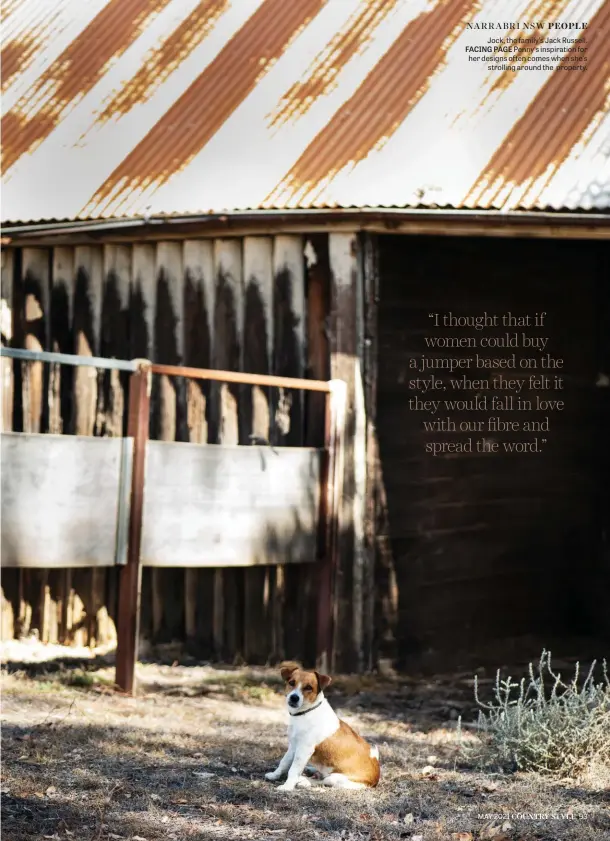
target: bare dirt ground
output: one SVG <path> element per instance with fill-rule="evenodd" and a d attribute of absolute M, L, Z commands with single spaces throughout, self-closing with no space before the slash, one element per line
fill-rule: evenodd
<path fill-rule="evenodd" d="M 33 643 L 11 643 L 4 647 L 2 730 L 3 753 L 2 834 L 5 840 L 58 839 L 81 841 L 183 839 L 290 841 L 310 839 L 452 841 L 603 841 L 610 838 L 610 796 L 596 785 L 543 780 L 532 774 L 504 775 L 478 771 L 461 756 L 455 718 L 473 721 L 472 680 L 465 674 L 432 679 L 337 677 L 326 694 L 338 713 L 381 748 L 382 780 L 376 791 L 342 792 L 317 787 L 285 794 L 263 778 L 266 771 L 274 768 L 286 745 L 282 685 L 275 670 L 182 665 L 140 664 L 138 698 L 125 697 L 113 688 L 112 656 L 57 648 L 45 650 Z"/>

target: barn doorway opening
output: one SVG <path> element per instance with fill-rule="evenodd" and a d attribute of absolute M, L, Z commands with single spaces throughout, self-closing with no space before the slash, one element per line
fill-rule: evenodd
<path fill-rule="evenodd" d="M 599 655 L 599 639 L 608 639 L 610 625 L 607 606 L 610 578 L 610 248 L 606 242 L 477 238 L 380 236 L 379 361 L 377 423 L 385 506 L 386 552 L 378 563 L 378 617 L 381 655 L 438 668 L 497 662 L 497 656 L 538 656 L 542 646 L 561 645 L 563 654 L 584 655 L 588 642 Z"/>

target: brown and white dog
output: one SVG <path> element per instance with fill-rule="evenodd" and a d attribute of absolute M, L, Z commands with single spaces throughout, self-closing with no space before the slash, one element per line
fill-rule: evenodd
<path fill-rule="evenodd" d="M 281 669 L 281 675 L 286 684 L 286 700 L 289 717 L 288 737 L 289 743 L 288 749 L 275 771 L 265 774 L 266 780 L 277 781 L 287 773 L 287 780 L 278 790 L 290 791 L 297 787 L 311 787 L 311 781 L 302 774 L 306 767 L 319 773 L 324 785 L 342 788 L 359 789 L 376 786 L 380 778 L 379 752 L 376 746 L 371 746 L 335 714 L 324 695 L 324 689 L 331 683 L 331 678 L 314 671 L 303 670 L 297 663 L 285 663 Z"/>

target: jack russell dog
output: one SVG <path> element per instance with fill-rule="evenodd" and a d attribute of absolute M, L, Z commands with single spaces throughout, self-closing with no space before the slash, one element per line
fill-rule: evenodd
<path fill-rule="evenodd" d="M 331 678 L 314 671 L 303 670 L 297 663 L 285 663 L 281 669 L 281 675 L 286 684 L 286 700 L 289 717 L 288 735 L 289 741 L 288 749 L 275 771 L 265 774 L 266 780 L 277 781 L 287 773 L 287 780 L 277 790 L 292 791 L 296 787 L 311 787 L 311 781 L 302 774 L 307 769 L 321 774 L 321 784 L 344 789 L 363 789 L 376 786 L 380 778 L 379 752 L 377 746 L 371 746 L 350 727 L 336 715 L 324 695 L 324 689 L 331 683 Z"/>

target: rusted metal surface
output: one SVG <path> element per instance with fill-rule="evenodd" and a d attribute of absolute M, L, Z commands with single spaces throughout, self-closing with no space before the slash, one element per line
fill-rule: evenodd
<path fill-rule="evenodd" d="M 4 90 L 10 83 L 12 79 L 27 63 L 31 59 L 36 48 L 36 43 L 34 39 L 30 37 L 25 37 L 20 40 L 9 40 L 3 44 L 0 56 L 0 61 L 2 69 L 2 89 Z"/>
<path fill-rule="evenodd" d="M 153 374 L 175 377 L 179 376 L 194 379 L 237 383 L 260 386 L 298 389 L 321 392 L 330 392 L 330 384 L 325 381 L 230 371 L 148 363 Z M 73 355 L 6 348 L 1 348 L 0 356 L 30 361 L 60 363 L 78 366 L 85 366 L 133 372 L 137 367 L 138 361 L 132 361 Z"/>
<path fill-rule="evenodd" d="M 529 5 L 525 14 L 520 22 L 522 25 L 526 23 L 533 24 L 537 21 L 544 21 L 548 23 L 554 23 L 568 11 L 571 0 L 539 0 L 539 2 L 534 2 Z M 513 81 L 513 73 L 509 68 L 499 73 L 490 87 L 489 97 L 496 91 L 508 87 Z M 523 29 L 512 28 L 502 35 L 507 39 L 523 37 Z M 545 40 L 555 31 L 548 28 L 536 31 L 536 38 L 541 38 Z M 525 63 L 529 63 L 531 57 L 530 55 Z"/>
<path fill-rule="evenodd" d="M 334 567 L 333 530 L 335 513 L 333 509 L 333 497 L 332 493 L 334 466 L 331 462 L 332 458 L 333 428 L 333 416 L 331 400 L 331 394 L 327 394 L 325 400 L 324 449 L 321 470 L 320 516 L 319 518 L 317 586 L 318 592 L 317 606 L 316 649 L 316 666 L 323 671 L 329 668 L 332 649 L 332 590 Z"/>
<path fill-rule="evenodd" d="M 447 51 L 472 17 L 476 7 L 476 0 L 450 0 L 446 3 L 438 3 L 429 11 L 421 14 L 405 26 L 394 43 L 354 93 L 338 110 L 311 143 L 277 188 L 264 201 L 274 207 L 286 193 L 297 199 L 310 195 L 315 199 L 332 175 L 361 160 L 392 135 L 426 92 L 434 75 L 443 65 Z M 395 71 L 402 67 L 400 74 Z"/>
<path fill-rule="evenodd" d="M 136 103 L 147 101 L 158 87 L 162 85 L 176 68 L 186 59 L 208 34 L 228 5 L 228 0 L 203 0 L 193 10 L 161 44 L 157 50 L 152 50 L 134 75 L 120 90 L 116 92 L 99 117 L 100 123 L 118 115 L 127 114 Z"/>
<path fill-rule="evenodd" d="M 6 0 L 2 5 L 2 24 L 4 25 L 7 20 L 14 11 L 18 7 L 20 0 Z"/>
<path fill-rule="evenodd" d="M 297 81 L 289 87 L 270 119 L 270 126 L 275 127 L 288 122 L 291 118 L 304 116 L 320 96 L 326 95 L 336 88 L 336 77 L 347 64 L 370 39 L 377 26 L 395 8 L 397 0 L 361 0 L 354 13 L 332 38 L 311 64 L 302 80 Z"/>
<path fill-rule="evenodd" d="M 31 6 L 26 17 L 18 13 L 24 5 L 19 0 L 8 3 L 4 2 L 1 9 L 2 29 L 2 44 L 0 59 L 2 80 L 1 87 L 3 93 L 10 86 L 18 74 L 23 75 L 36 56 L 37 50 L 43 49 L 52 33 L 56 34 L 63 29 L 62 14 L 64 8 L 69 0 L 59 0 L 49 11 L 48 4 L 39 1 L 35 6 Z"/>
<path fill-rule="evenodd" d="M 102 185 L 93 198 L 92 206 L 104 214 L 109 198 L 118 208 L 133 189 L 140 189 L 151 181 L 159 186 L 167 182 L 172 175 L 184 169 L 226 122 L 253 89 L 268 65 L 275 63 L 299 31 L 323 5 L 324 0 L 302 0 L 298 3 L 288 4 L 283 0 L 265 0 L 260 7 L 186 91 L 171 107 Z M 173 131 L 174 135 L 171 143 L 167 142 Z M 258 46 L 256 53 L 251 52 L 254 45 Z M 189 131 L 180 130 L 187 124 Z"/>
<path fill-rule="evenodd" d="M 224 370 L 190 368 L 182 366 L 163 365 L 154 363 L 151 367 L 153 373 L 168 376 L 183 376 L 188 378 L 255 385 L 263 387 L 272 387 L 298 389 L 322 392 L 330 392 L 330 386 L 328 382 L 271 375 L 265 375 Z"/>
<path fill-rule="evenodd" d="M 559 68 L 537 95 L 508 135 L 507 141 L 493 156 L 469 198 L 469 203 L 476 206 L 492 207 L 504 204 L 502 193 L 512 192 L 512 202 L 518 201 L 529 203 L 536 199 L 548 178 L 574 151 L 578 143 L 586 144 L 587 127 L 601 115 L 609 100 L 610 82 L 610 4 L 606 3 L 599 10 L 577 42 L 581 47 L 586 45 L 590 68 L 586 73 L 564 72 L 561 68 L 569 67 L 569 57 L 563 58 Z M 589 188 L 593 194 L 604 189 L 600 179 L 605 175 L 601 168 L 599 173 L 594 173 Z M 610 188 L 610 174 L 606 171 L 606 188 Z M 541 120 L 541 115 L 549 116 Z"/>
<path fill-rule="evenodd" d="M 170 0 L 111 0 L 83 31 L 41 75 L 34 85 L 2 119 L 3 153 L 3 166 L 7 170 L 21 157 L 42 142 L 71 108 L 96 85 L 111 61 L 120 57 L 143 30 L 152 15 L 161 11 Z M 44 103 L 32 114 L 31 106 L 41 99 Z"/>
<path fill-rule="evenodd" d="M 496 0 L 304 0 L 98 0 L 84 5 L 76 0 L 27 0 L 4 6 L 3 97 L 4 220 L 17 221 L 184 215 L 255 209 L 382 207 L 433 207 L 519 209 L 607 209 L 610 205 L 610 167 L 607 147 L 610 130 L 609 64 L 610 0 L 524 0 L 517 8 Z M 586 22 L 587 71 L 566 72 L 567 58 L 548 58 L 554 69 L 525 70 L 489 72 L 483 61 L 469 63 L 465 47 L 485 44 L 491 34 L 468 25 L 501 21 L 564 23 Z M 533 59 L 553 35 L 564 36 L 567 30 L 546 30 Z M 503 31 L 505 38 L 524 34 L 523 28 Z"/>
<path fill-rule="evenodd" d="M 137 372 L 131 375 L 129 402 L 128 435 L 133 441 L 132 480 L 127 562 L 121 569 L 120 578 L 117 630 L 116 684 L 128 694 L 135 692 L 135 666 L 139 633 L 141 582 L 142 571 L 140 561 L 144 499 L 146 445 L 149 435 L 150 393 L 151 376 L 149 365 L 143 364 Z"/>

